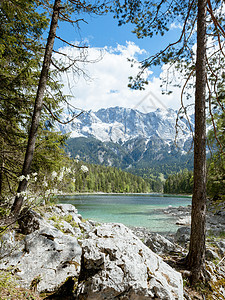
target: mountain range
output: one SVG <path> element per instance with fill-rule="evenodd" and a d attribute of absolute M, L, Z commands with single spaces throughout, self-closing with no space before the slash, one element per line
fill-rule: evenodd
<path fill-rule="evenodd" d="M 194 115 L 189 116 L 189 123 L 185 117 L 177 117 L 177 112 L 172 109 L 158 109 L 154 112 L 144 113 L 134 109 L 118 107 L 110 107 L 112 108 L 101 109 L 95 112 L 91 111 L 86 112 L 72 122 L 65 125 L 59 124 L 57 129 L 64 133 L 70 133 L 70 138 L 67 143 L 67 153 L 73 157 L 79 156 L 81 160 L 91 163 L 100 164 L 119 167 L 135 173 L 144 173 L 140 171 L 147 168 L 156 169 L 161 173 L 165 173 L 165 168 L 176 171 L 185 167 L 192 168 L 192 152 L 189 153 L 192 143 L 192 133 L 191 128 L 194 128 Z M 64 119 L 66 122 L 70 117 L 65 114 Z"/>

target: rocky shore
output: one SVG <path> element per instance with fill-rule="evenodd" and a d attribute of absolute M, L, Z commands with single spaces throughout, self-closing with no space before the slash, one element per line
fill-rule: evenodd
<path fill-rule="evenodd" d="M 59 204 L 37 212 L 31 210 L 25 213 L 19 223 L 19 227 L 6 233 L 1 239 L 0 254 L 0 271 L 12 274 L 16 279 L 19 286 L 36 291 L 44 299 L 95 299 L 103 300 L 122 299 L 137 300 L 148 299 L 171 300 L 192 299 L 191 293 L 187 287 L 183 288 L 183 280 L 185 281 L 185 275 L 171 267 L 173 259 L 186 255 L 190 228 L 187 223 L 179 227 L 176 234 L 165 237 L 144 228 L 134 228 L 130 229 L 121 224 L 99 224 L 93 221 L 83 220 L 81 215 L 79 215 L 75 207 L 69 204 Z M 208 217 L 208 227 L 210 231 L 212 226 L 215 234 L 207 244 L 207 270 L 213 294 L 225 297 L 225 276 L 224 265 L 225 239 L 220 236 L 225 224 L 223 211 Z M 181 208 L 175 209 L 170 207 L 163 212 L 170 214 L 176 214 L 179 220 L 190 216 L 190 208 Z M 198 294 L 195 299 L 204 299 Z M 221 299 L 213 296 L 209 299 Z"/>

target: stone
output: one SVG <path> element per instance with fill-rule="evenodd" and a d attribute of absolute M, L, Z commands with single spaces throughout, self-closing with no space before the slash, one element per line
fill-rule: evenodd
<path fill-rule="evenodd" d="M 135 236 L 130 229 L 121 224 L 103 224 L 93 229 L 85 240 L 81 240 L 82 251 L 81 268 L 78 286 L 76 292 L 75 299 L 93 299 L 97 300 L 126 299 L 136 300 L 152 299 L 179 300 L 183 299 L 183 284 L 181 274 L 174 270 L 167 264 L 160 257 L 154 253 Z"/>
<path fill-rule="evenodd" d="M 225 256 L 225 240 L 222 240 L 218 242 L 217 241 L 216 245 L 218 249 L 218 251 L 221 256 Z"/>
<path fill-rule="evenodd" d="M 20 281 L 20 285 L 26 288 L 35 287 L 38 292 L 47 292 L 54 291 L 69 277 L 78 277 L 80 271 L 81 255 L 82 251 L 80 246 L 78 243 L 77 238 L 64 234 L 49 224 L 47 226 L 28 235 L 20 243 L 11 255 L 1 260 L 0 265 L 1 270 L 9 268 L 13 270 L 13 273 L 17 275 Z"/>
<path fill-rule="evenodd" d="M 219 257 L 218 254 L 213 250 L 215 249 L 211 248 L 207 247 L 205 255 L 206 256 L 206 260 L 210 260 L 209 261 L 218 259 L 219 261 Z"/>
<path fill-rule="evenodd" d="M 71 234 L 71 235 L 75 236 L 76 234 L 74 229 L 71 224 L 63 220 L 62 220 L 60 224 L 62 228 L 62 231 L 65 233 Z"/>
<path fill-rule="evenodd" d="M 181 243 L 182 244 L 187 243 L 190 239 L 190 235 L 191 231 L 190 227 L 184 226 L 186 227 L 182 227 L 178 228 L 178 229 L 175 235 L 175 240 L 177 243 Z"/>
<path fill-rule="evenodd" d="M 19 227 L 22 234 L 29 234 L 40 228 L 40 223 L 43 219 L 40 215 L 31 209 L 24 208 L 21 212 L 20 217 L 18 220 Z"/>
<path fill-rule="evenodd" d="M 95 226 L 91 223 L 88 221 L 84 221 L 86 222 L 81 222 L 80 221 L 79 226 L 83 232 L 87 232 L 85 233 L 92 231 Z"/>
<path fill-rule="evenodd" d="M 8 256 L 13 252 L 15 247 L 16 247 L 15 236 L 15 231 L 10 231 L 1 236 L 0 243 L 0 259 L 1 259 Z"/>
<path fill-rule="evenodd" d="M 60 210 L 63 215 L 72 214 L 70 215 L 75 214 L 76 214 L 77 216 L 78 212 L 74 205 L 70 204 L 66 204 L 66 203 L 64 204 L 57 204 L 55 207 L 59 209 L 60 209 Z"/>
<path fill-rule="evenodd" d="M 167 239 L 159 234 L 155 233 L 150 234 L 148 237 L 144 242 L 145 245 L 149 247 L 152 251 L 158 254 L 162 254 L 169 253 L 173 252 L 177 250 L 177 246 L 176 246 L 171 242 Z"/>
<path fill-rule="evenodd" d="M 191 216 L 184 216 L 186 217 L 181 217 L 176 221 L 176 225 L 190 225 L 191 223 Z"/>
<path fill-rule="evenodd" d="M 79 217 L 78 212 L 74 205 L 64 203 L 66 204 L 57 204 L 57 205 L 53 207 L 53 212 L 54 212 L 58 215 L 62 217 L 64 217 L 70 215 L 71 215 L 73 221 L 77 223 L 77 224 L 81 223 L 82 219 Z"/>

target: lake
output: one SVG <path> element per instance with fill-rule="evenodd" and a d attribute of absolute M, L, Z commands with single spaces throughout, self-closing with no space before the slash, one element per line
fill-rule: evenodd
<path fill-rule="evenodd" d="M 146 194 L 93 194 L 85 195 L 81 195 L 72 195 L 60 196 L 59 201 L 61 203 L 69 203 L 75 205 L 75 206 L 84 219 L 91 219 L 100 222 L 111 222 L 122 223 L 128 226 L 144 227 L 149 228 L 152 232 L 165 233 L 174 233 L 179 228 L 175 224 L 176 218 L 163 213 L 160 209 L 166 208 L 170 206 L 175 207 L 191 205 L 191 197 L 179 196 L 174 196 Z"/>

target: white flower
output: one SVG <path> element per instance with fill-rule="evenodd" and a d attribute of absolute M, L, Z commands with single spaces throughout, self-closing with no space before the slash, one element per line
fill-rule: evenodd
<path fill-rule="evenodd" d="M 19 176 L 18 179 L 19 181 L 23 181 L 26 177 L 23 175 Z"/>
<path fill-rule="evenodd" d="M 26 180 L 29 181 L 30 177 L 29 173 L 26 177 Z"/>
<path fill-rule="evenodd" d="M 47 190 L 45 193 L 45 197 L 47 197 L 51 192 L 51 190 Z"/>
<path fill-rule="evenodd" d="M 39 174 L 35 172 L 36 173 L 32 173 L 33 176 L 35 177 Z"/>
<path fill-rule="evenodd" d="M 89 171 L 88 167 L 84 165 L 82 165 L 81 168 L 81 170 L 85 173 Z"/>
<path fill-rule="evenodd" d="M 56 170 L 55 172 L 54 170 L 51 175 L 53 181 L 55 179 L 57 175 L 57 174 Z"/>
<path fill-rule="evenodd" d="M 44 181 L 42 185 L 45 187 L 49 186 L 48 185 L 47 181 Z"/>
<path fill-rule="evenodd" d="M 62 180 L 64 176 L 64 171 L 62 170 L 59 175 L 57 179 L 59 180 L 57 181 L 62 181 Z"/>
<path fill-rule="evenodd" d="M 26 196 L 26 191 L 21 191 L 23 192 L 17 193 L 17 197 L 23 196 L 22 197 Z"/>
<path fill-rule="evenodd" d="M 57 194 L 58 193 L 58 189 L 53 189 L 52 192 L 52 194 Z"/>
<path fill-rule="evenodd" d="M 71 173 L 71 168 L 69 167 L 65 169 L 65 171 L 67 174 Z"/>

